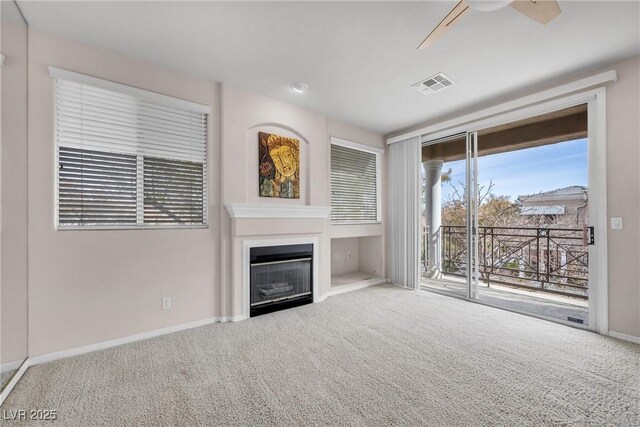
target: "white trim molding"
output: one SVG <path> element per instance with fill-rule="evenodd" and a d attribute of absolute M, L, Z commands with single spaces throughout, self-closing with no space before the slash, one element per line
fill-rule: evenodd
<path fill-rule="evenodd" d="M 331 208 L 326 206 L 278 205 L 270 204 L 248 203 L 228 203 L 225 206 L 231 218 L 258 218 L 262 219 L 267 218 L 318 218 L 323 219 L 328 218 Z"/>
<path fill-rule="evenodd" d="M 589 180 L 588 184 L 589 192 L 589 224 L 595 226 L 595 245 L 589 246 L 589 278 L 590 298 L 595 299 L 595 304 L 589 304 L 589 318 L 595 320 L 594 328 L 599 334 L 609 335 L 608 268 L 608 227 L 607 204 L 607 166 L 606 97 L 606 87 L 601 87 L 588 92 L 594 95 L 588 101 L 588 160 Z M 591 260 L 596 260 L 592 264 Z"/>
<path fill-rule="evenodd" d="M 13 361 L 14 362 L 7 362 L 3 364 L 0 365 L 0 372 L 4 373 L 5 372 L 13 370 L 18 369 L 20 365 L 24 362 L 25 359 Z"/>
<path fill-rule="evenodd" d="M 244 315 L 230 316 L 226 316 L 220 317 L 219 323 L 222 323 L 237 322 L 248 319 L 247 315 L 242 314 Z"/>
<path fill-rule="evenodd" d="M 32 365 L 27 357 L 21 364 L 18 369 L 16 373 L 14 373 L 12 377 L 2 390 L 0 394 L 0 405 L 2 405 L 8 396 L 21 378 L 24 374 L 29 366 L 33 366 Z"/>
<path fill-rule="evenodd" d="M 406 140 L 410 138 L 417 137 L 421 138 L 426 135 L 435 135 L 436 133 L 443 132 L 450 134 L 456 133 L 455 128 L 460 127 L 480 129 L 475 122 L 500 114 L 520 109 L 537 103 L 542 102 L 573 93 L 604 85 L 610 82 L 617 82 L 617 71 L 611 70 L 565 84 L 497 105 L 472 113 L 449 120 L 400 134 L 387 139 L 387 144 L 391 144 Z"/>
<path fill-rule="evenodd" d="M 110 81 L 87 75 L 51 66 L 48 67 L 50 77 L 57 79 L 67 80 L 71 81 L 131 95 L 141 98 L 152 103 L 155 103 L 169 107 L 183 109 L 204 114 L 210 114 L 212 110 L 211 106 L 204 105 L 178 98 Z"/>
<path fill-rule="evenodd" d="M 332 136 L 331 135 L 330 140 L 331 144 L 362 151 L 369 152 L 377 154 L 383 154 L 385 150 L 381 148 L 369 145 L 355 142 L 340 138 Z"/>
<path fill-rule="evenodd" d="M 638 337 L 631 335 L 620 333 L 614 331 L 610 331 L 608 335 L 611 337 L 622 340 L 630 342 L 637 344 L 640 344 L 640 337 Z"/>
<path fill-rule="evenodd" d="M 19 370 L 5 387 L 0 395 L 0 405 L 1 405 L 27 369 L 29 367 L 61 359 L 77 356 L 126 344 L 147 339 L 177 332 L 221 322 L 242 320 L 237 316 L 233 318 L 226 318 L 214 317 L 176 325 L 128 336 L 118 338 L 60 351 L 27 358 L 20 366 Z"/>
<path fill-rule="evenodd" d="M 39 364 L 61 359 L 80 355 L 117 346 L 168 334 L 220 322 L 220 317 L 213 317 L 192 322 L 180 324 L 137 334 L 109 340 L 65 350 L 41 355 L 29 358 L 29 366 L 33 366 Z"/>
<path fill-rule="evenodd" d="M 455 127 L 436 131 L 431 133 L 421 135 L 421 143 L 429 143 L 455 134 L 464 133 L 470 130 L 478 131 L 536 116 L 579 105 L 584 104 L 595 98 L 598 90 L 604 88 L 598 88 L 578 93 L 556 98 L 531 105 L 527 105 L 517 109 L 479 119 L 475 121 L 459 125 Z"/>

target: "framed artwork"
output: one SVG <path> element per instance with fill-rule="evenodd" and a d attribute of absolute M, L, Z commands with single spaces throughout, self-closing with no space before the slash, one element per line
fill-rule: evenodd
<path fill-rule="evenodd" d="M 300 199 L 300 141 L 296 139 L 263 132 L 259 132 L 258 136 L 259 142 L 259 197 L 286 198 Z"/>

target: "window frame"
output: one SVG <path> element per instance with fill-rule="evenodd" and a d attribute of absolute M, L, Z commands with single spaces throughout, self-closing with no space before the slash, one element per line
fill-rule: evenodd
<path fill-rule="evenodd" d="M 374 225 L 382 223 L 382 157 L 385 151 L 384 149 L 331 136 L 330 139 L 330 151 L 329 155 L 330 161 L 329 175 L 330 189 L 330 203 L 331 202 L 331 176 L 333 169 L 333 164 L 331 160 L 331 146 L 335 145 L 346 148 L 360 151 L 375 155 L 376 159 L 376 220 L 342 221 L 335 221 L 331 218 L 331 214 L 329 215 L 332 226 L 351 225 Z M 330 204 L 333 210 L 333 203 Z"/>
<path fill-rule="evenodd" d="M 54 84 L 53 107 L 53 138 L 54 162 L 53 166 L 54 180 L 54 227 L 56 231 L 80 231 L 123 230 L 168 229 L 209 229 L 209 167 L 210 123 L 209 117 L 206 118 L 207 128 L 205 143 L 205 153 L 203 163 L 203 224 L 144 224 L 144 182 L 143 163 L 145 155 L 140 151 L 136 153 L 137 165 L 136 207 L 137 215 L 136 224 L 92 225 L 72 225 L 60 224 L 59 212 L 60 206 L 59 144 L 57 138 L 58 115 L 57 104 L 58 92 Z M 211 112 L 211 107 L 177 98 L 145 90 L 50 66 L 49 73 L 53 80 L 61 79 L 90 85 L 120 93 L 135 96 L 144 101 L 166 107 L 175 108 L 190 109 L 208 116 Z"/>

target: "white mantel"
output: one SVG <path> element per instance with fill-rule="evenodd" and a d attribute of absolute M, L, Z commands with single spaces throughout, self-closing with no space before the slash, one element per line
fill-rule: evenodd
<path fill-rule="evenodd" d="M 288 218 L 318 218 L 323 219 L 329 217 L 331 208 L 327 206 L 286 205 L 280 204 L 241 203 L 228 203 L 225 206 L 231 218 L 275 218 L 279 219 Z"/>
<path fill-rule="evenodd" d="M 225 206 L 232 222 L 231 233 L 231 277 L 229 295 L 232 301 L 230 319 L 234 321 L 245 319 L 249 316 L 250 249 L 254 247 L 309 243 L 313 244 L 314 250 L 313 277 L 313 287 L 314 303 L 324 300 L 330 286 L 330 243 L 328 229 L 330 213 L 330 206 L 317 206 L 265 203 L 227 203 Z"/>
<path fill-rule="evenodd" d="M 255 240 L 243 239 L 241 243 L 241 254 L 242 258 L 241 269 L 241 280 L 242 286 L 240 294 L 242 303 L 240 311 L 235 313 L 231 320 L 236 321 L 248 319 L 250 315 L 250 254 L 251 248 L 269 246 L 304 244 L 309 244 L 313 245 L 313 259 L 315 260 L 312 264 L 312 290 L 314 303 L 320 302 L 326 299 L 326 291 L 321 291 L 320 281 L 322 276 L 320 272 L 321 270 L 319 266 L 320 240 L 317 235 L 312 237 L 300 237 L 294 238 L 290 237 L 270 239 L 259 239 Z"/>

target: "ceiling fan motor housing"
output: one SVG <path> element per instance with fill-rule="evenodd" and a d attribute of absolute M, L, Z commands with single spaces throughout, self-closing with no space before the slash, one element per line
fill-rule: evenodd
<path fill-rule="evenodd" d="M 468 5 L 473 9 L 484 12 L 494 11 L 504 7 L 510 4 L 512 0 L 467 0 Z"/>

